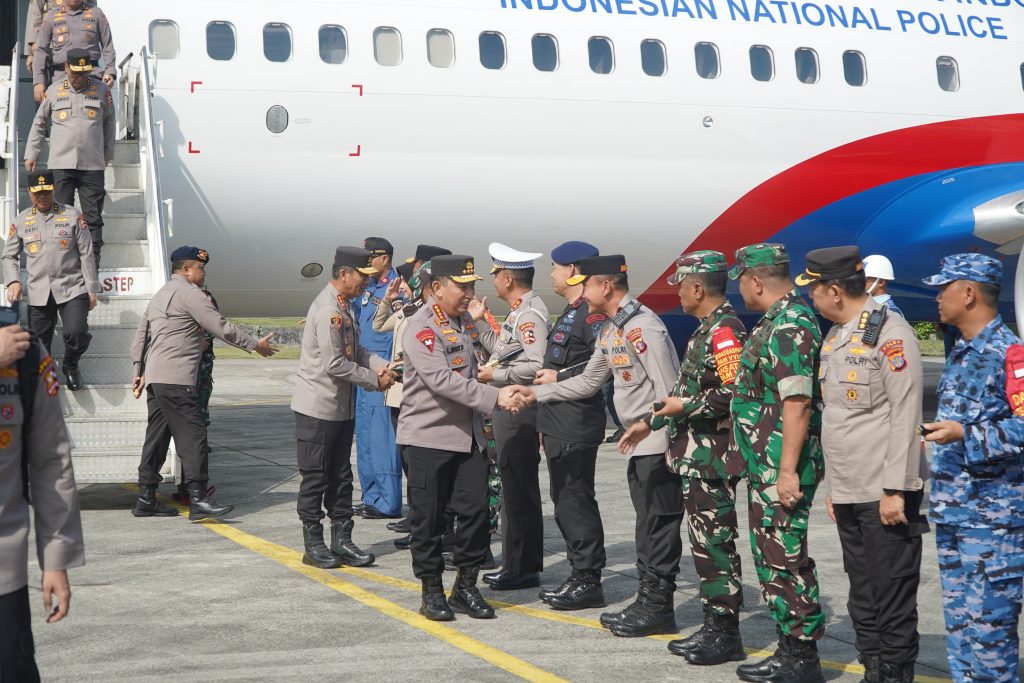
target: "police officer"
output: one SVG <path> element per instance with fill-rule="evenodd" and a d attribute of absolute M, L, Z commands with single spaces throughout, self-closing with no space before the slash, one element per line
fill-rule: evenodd
<path fill-rule="evenodd" d="M 873 254 L 863 259 L 864 273 L 867 281 L 866 292 L 873 297 L 876 302 L 887 307 L 889 312 L 905 317 L 896 304 L 893 298 L 888 292 L 888 283 L 896 279 L 891 261 L 883 255 Z"/>
<path fill-rule="evenodd" d="M 1003 274 L 999 260 L 972 252 L 944 257 L 939 273 L 924 280 L 925 284 L 942 287 L 937 299 L 940 321 L 957 327 L 963 335 L 951 351 L 938 386 L 938 411 L 935 423 L 925 424 L 926 440 L 932 442 L 930 518 L 935 524 L 947 639 L 947 655 L 953 681 L 1018 681 L 1018 627 L 1024 571 L 1024 470 L 1020 464 L 1024 438 L 1024 347 L 1006 325 L 997 311 Z"/>
<path fill-rule="evenodd" d="M 82 387 L 78 361 L 88 348 L 91 340 L 87 322 L 88 312 L 96 307 L 99 284 L 93 253 L 92 238 L 80 214 L 74 207 L 55 203 L 53 199 L 54 180 L 52 170 L 30 175 L 29 191 L 34 207 L 21 212 L 12 226 L 2 251 L 3 277 L 7 285 L 7 297 L 10 303 L 24 298 L 20 276 L 20 253 L 25 251 L 28 277 L 29 325 L 49 352 L 58 315 L 62 321 L 65 352 L 62 368 L 69 389 L 74 391 Z"/>
<path fill-rule="evenodd" d="M 390 408 L 386 405 L 383 393 L 356 387 L 356 424 L 357 466 L 362 492 L 362 505 L 358 514 L 367 519 L 400 518 L 402 507 L 402 472 L 400 455 L 396 446 Z M 378 306 L 390 285 L 398 276 L 392 265 L 394 249 L 387 239 L 380 237 L 367 237 L 363 247 L 373 254 L 373 266 L 377 272 L 370 280 L 361 298 L 357 300 L 355 310 L 360 328 L 360 346 L 390 362 L 391 356 L 393 332 L 377 332 L 373 327 L 373 320 Z"/>
<path fill-rule="evenodd" d="M 704 609 L 704 625 L 694 636 L 669 642 L 668 651 L 684 657 L 690 664 L 709 665 L 745 659 L 739 628 L 739 613 L 743 606 L 741 564 L 737 549 L 736 485 L 745 468 L 739 451 L 730 447 L 729 403 L 746 329 L 726 298 L 727 268 L 725 255 L 716 251 L 699 251 L 681 255 L 667 284 L 677 286 L 683 312 L 698 318 L 700 323 L 689 340 L 671 396 L 661 399 L 665 405 L 646 422 L 634 423 L 627 432 L 627 442 L 644 437 L 653 429 L 667 428 L 669 440 L 668 463 L 683 479 L 683 500 L 689 519 L 689 539 Z"/>
<path fill-rule="evenodd" d="M 556 401 L 540 404 L 537 409 L 537 428 L 541 435 L 548 468 L 551 498 L 555 507 L 555 520 L 566 544 L 567 554 L 572 569 L 567 579 L 556 590 L 545 589 L 540 592 L 540 599 L 558 610 L 572 610 L 606 606 L 601 580 L 601 571 L 606 563 L 603 526 L 595 493 L 595 473 L 598 448 L 603 439 L 606 421 L 603 394 L 599 392 L 592 396 L 572 401 Z M 603 312 L 590 313 L 583 295 L 583 284 L 569 286 L 566 281 L 578 274 L 580 260 L 599 255 L 597 247 L 584 242 L 569 241 L 552 250 L 552 289 L 569 302 L 550 331 L 543 370 L 537 374 L 537 382 L 552 382 L 567 379 L 581 373 L 593 354 L 595 341 L 605 321 Z"/>
<path fill-rule="evenodd" d="M 359 326 L 349 301 L 362 295 L 371 276 L 377 272 L 372 263 L 373 255 L 367 250 L 355 247 L 338 247 L 334 257 L 331 280 L 313 301 L 307 313 L 302 340 L 300 363 L 291 406 L 296 418 L 297 460 L 301 477 L 297 506 L 298 514 L 303 526 L 304 550 L 303 563 L 322 568 L 333 568 L 343 565 L 364 566 L 374 562 L 374 554 L 363 552 L 350 538 L 353 527 L 351 449 L 355 426 L 353 418 L 354 386 L 371 391 L 383 391 L 393 384 L 394 376 L 385 360 L 368 352 L 359 345 Z M 322 523 L 325 505 L 331 521 L 331 547 L 325 546 Z"/>
<path fill-rule="evenodd" d="M 917 428 L 921 421 L 923 372 L 916 336 L 909 324 L 866 293 L 865 269 L 857 246 L 841 246 L 810 251 L 806 257 L 806 272 L 796 278 L 797 285 L 809 287 L 810 300 L 821 315 L 834 323 L 821 349 L 819 378 L 824 405 L 822 431 L 828 489 L 826 503 L 830 515 L 837 525 L 850 584 L 848 610 L 856 632 L 856 646 L 868 680 L 895 683 L 912 681 L 919 647 L 917 600 L 922 549 L 921 536 L 929 527 L 920 510 L 928 467 Z"/>
<path fill-rule="evenodd" d="M 28 8 L 24 36 L 24 54 L 26 58 L 26 67 L 29 73 L 33 73 L 34 51 L 37 34 L 44 17 L 52 11 L 63 6 L 65 0 L 28 0 Z M 94 8 L 96 4 L 94 0 L 85 0 L 84 9 Z"/>
<path fill-rule="evenodd" d="M 98 270 L 102 245 L 104 189 L 104 169 L 113 160 L 115 137 L 114 111 L 110 92 L 106 85 L 89 77 L 93 63 L 85 50 L 71 50 L 68 54 L 69 61 L 65 78 L 56 81 L 47 91 L 47 96 L 37 110 L 25 150 L 25 167 L 29 174 L 33 173 L 46 136 L 46 126 L 50 125 L 48 168 L 54 171 L 57 203 L 72 206 L 77 188 L 84 218 L 92 234 L 93 249 Z"/>
<path fill-rule="evenodd" d="M 418 244 L 413 257 L 406 259 L 406 263 L 412 265 L 412 272 L 415 273 L 425 263 L 435 257 L 441 255 L 450 255 L 451 251 L 445 248 L 432 245 L 422 244 Z"/>
<path fill-rule="evenodd" d="M 5 530 L 0 536 L 0 680 L 32 683 L 41 680 L 35 661 L 29 604 L 28 571 L 29 509 L 26 498 L 30 491 L 34 517 L 35 544 L 42 575 L 41 588 L 47 623 L 56 623 L 68 615 L 71 596 L 66 570 L 84 565 L 84 549 L 78 497 L 71 461 L 71 448 L 58 396 L 59 384 L 54 364 L 40 343 L 16 326 L 0 327 L 0 387 L 4 396 L 0 409 L 0 527 Z M 25 411 L 25 402 L 32 402 L 31 415 Z M 32 472 L 29 481 L 23 480 L 26 472 Z"/>
<path fill-rule="evenodd" d="M 603 313 L 607 317 L 595 346 L 596 350 L 582 373 L 569 379 L 532 388 L 516 387 L 515 393 L 527 401 L 577 400 L 598 393 L 610 375 L 614 376 L 616 409 L 626 428 L 650 415 L 654 402 L 669 394 L 677 376 L 679 365 L 674 346 L 661 319 L 629 294 L 626 261 L 620 254 L 581 259 L 578 273 L 567 280 L 569 286 L 584 284 L 583 293 L 590 311 Z M 620 449 L 630 457 L 627 473 L 630 495 L 637 516 L 635 538 L 640 585 L 636 601 L 620 612 L 601 614 L 601 623 L 619 637 L 643 636 L 677 631 L 674 610 L 675 581 L 682 549 L 680 530 L 683 514 L 680 476 L 667 467 L 664 455 L 669 446 L 665 431 L 658 431 L 635 443 L 620 442 Z"/>
<path fill-rule="evenodd" d="M 206 330 L 227 343 L 269 357 L 278 351 L 268 343 L 272 333 L 258 340 L 226 320 L 202 290 L 209 257 L 207 251 L 191 246 L 181 246 L 171 254 L 172 275 L 169 281 L 154 294 L 140 322 L 131 351 L 134 369 L 133 390 L 138 398 L 147 389 L 148 424 L 139 470 L 139 495 L 132 512 L 135 517 L 176 516 L 178 511 L 160 503 L 156 497 L 156 490 L 162 479 L 161 471 L 172 436 L 183 467 L 183 477 L 190 496 L 190 520 L 224 516 L 232 510 L 232 505 L 217 505 L 207 494 L 208 468 L 207 430 L 197 396 L 196 382 Z"/>
<path fill-rule="evenodd" d="M 510 389 L 477 382 L 479 332 L 466 310 L 475 293 L 476 272 L 472 256 L 445 255 L 432 258 L 431 299 L 409 318 L 403 334 L 404 361 L 403 394 L 397 439 L 408 467 L 412 566 L 423 587 L 420 613 L 430 620 L 447 621 L 454 619 L 452 608 L 473 618 L 492 618 L 495 612 L 476 588 L 479 566 L 483 562 L 488 541 L 485 439 L 483 435 L 483 416 L 492 413 L 498 403 L 507 408 L 514 407 Z M 458 572 L 450 599 L 445 598 L 442 580 L 444 568 L 441 537 L 444 530 L 446 504 L 457 516 L 454 557 Z"/>
<path fill-rule="evenodd" d="M 737 675 L 744 681 L 823 681 L 816 643 L 825 630 L 815 566 L 807 548 L 807 529 L 811 504 L 824 467 L 820 438 L 821 418 L 817 371 L 821 338 L 816 318 L 793 285 L 789 273 L 789 257 L 783 245 L 762 243 L 740 248 L 728 277 L 739 281 L 739 289 L 747 309 L 764 314 L 751 332 L 741 354 L 731 405 L 733 436 L 747 466 L 750 531 L 753 557 L 763 595 L 780 635 L 777 652 L 759 663 L 738 666 Z"/>
<path fill-rule="evenodd" d="M 51 80 L 59 80 L 60 72 L 65 71 L 66 64 L 73 62 L 72 52 L 84 51 L 90 62 L 89 72 L 102 81 L 108 88 L 114 85 L 116 70 L 116 56 L 112 40 L 109 23 L 104 13 L 93 3 L 87 4 L 85 0 L 63 0 L 54 10 L 43 16 L 35 37 L 32 70 L 35 102 L 42 102 Z M 98 67 L 100 58 L 104 61 L 102 71 Z"/>
<path fill-rule="evenodd" d="M 492 418 L 502 490 L 501 524 L 502 532 L 502 570 L 484 575 L 484 581 L 497 590 L 510 590 L 539 586 L 539 574 L 543 569 L 543 525 L 538 474 L 540 457 L 536 407 L 531 407 L 514 414 L 508 411 L 496 411 Z M 531 382 L 543 365 L 549 330 L 549 313 L 539 295 L 533 291 L 534 260 L 542 254 L 516 250 L 499 243 L 490 243 L 489 250 L 493 263 L 491 272 L 497 294 L 511 309 L 498 334 L 487 324 L 480 327 L 480 340 L 491 359 L 479 369 L 478 380 L 500 387 Z M 470 309 L 476 322 L 483 316 L 483 302 L 478 302 Z"/>

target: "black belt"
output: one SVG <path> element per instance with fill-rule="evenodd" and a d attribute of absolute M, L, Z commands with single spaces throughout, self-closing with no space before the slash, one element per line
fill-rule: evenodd
<path fill-rule="evenodd" d="M 64 62 L 59 64 L 54 64 L 52 65 L 53 71 L 65 71 L 65 66 Z"/>

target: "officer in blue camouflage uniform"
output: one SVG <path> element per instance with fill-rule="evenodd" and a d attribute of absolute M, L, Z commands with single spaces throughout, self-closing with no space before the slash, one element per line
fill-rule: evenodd
<path fill-rule="evenodd" d="M 924 279 L 925 284 L 942 287 L 937 299 L 940 321 L 958 328 L 963 335 L 950 352 L 938 389 L 938 410 L 936 422 L 924 425 L 927 441 L 933 442 L 930 519 L 935 523 L 947 636 L 947 655 L 953 681 L 1018 681 L 1018 629 L 1024 571 L 1024 470 L 1021 459 L 1024 432 L 1024 347 L 1003 321 L 997 310 L 1002 271 L 1000 262 L 986 255 L 967 253 L 944 257 L 939 274 Z"/>
<path fill-rule="evenodd" d="M 385 404 L 384 394 L 365 390 L 358 386 L 356 394 L 356 418 L 357 469 L 362 491 L 362 504 L 358 514 L 367 519 L 399 518 L 402 510 L 402 476 L 401 457 L 395 442 L 395 429 L 392 424 L 390 408 Z M 391 360 L 393 332 L 378 332 L 373 329 L 373 321 L 378 305 L 384 297 L 389 285 L 398 275 L 392 264 L 394 249 L 387 239 L 380 237 L 367 237 L 363 247 L 373 254 L 373 267 L 378 270 L 378 275 L 371 278 L 362 298 L 352 302 L 360 328 L 359 346 L 387 360 Z"/>

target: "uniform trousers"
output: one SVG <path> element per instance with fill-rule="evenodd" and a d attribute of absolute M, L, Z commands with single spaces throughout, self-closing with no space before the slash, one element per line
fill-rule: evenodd
<path fill-rule="evenodd" d="M 691 552 L 699 579 L 701 600 L 719 615 L 738 615 L 743 606 L 741 561 L 737 552 L 738 522 L 736 510 L 736 490 L 738 478 L 734 477 L 726 480 L 685 477 L 683 481 L 685 511 L 688 516 L 688 530 Z"/>
<path fill-rule="evenodd" d="M 208 480 L 208 435 L 200 404 L 197 390 L 194 386 L 156 383 L 147 385 L 148 423 L 139 471 L 139 482 L 141 486 L 157 485 L 163 480 L 160 471 L 166 459 L 171 438 L 173 437 L 177 453 L 182 463 L 182 481 L 186 486 L 196 483 L 205 491 Z"/>
<path fill-rule="evenodd" d="M 92 338 L 88 326 L 89 301 L 87 292 L 58 305 L 51 292 L 46 304 L 41 306 L 30 305 L 28 311 L 29 327 L 41 340 L 48 352 L 50 352 L 56 324 L 59 315 L 63 326 L 62 333 L 65 344 L 65 362 L 76 361 L 87 351 Z"/>
<path fill-rule="evenodd" d="M 411 530 L 411 550 L 413 570 L 416 577 L 441 576 L 444 570 L 444 561 L 442 555 L 442 538 L 446 525 L 446 507 L 455 515 L 454 562 L 457 567 L 470 569 L 478 567 L 483 563 L 489 542 L 487 496 L 487 457 L 475 447 L 468 453 L 433 449 L 407 445 L 402 447 L 403 457 L 408 466 L 408 498 L 410 506 L 408 519 Z"/>
<path fill-rule="evenodd" d="M 514 415 L 508 411 L 498 409 L 491 415 L 497 451 L 497 463 L 502 489 L 501 517 L 503 570 L 514 576 L 543 571 L 543 521 L 539 483 L 539 464 L 540 460 L 539 437 L 536 427 L 537 408 L 535 405 Z"/>
<path fill-rule="evenodd" d="M 857 650 L 864 656 L 880 656 L 882 661 L 893 664 L 912 664 L 917 660 L 919 648 L 917 593 L 919 584 L 922 547 L 921 534 L 928 528 L 919 511 L 923 496 L 921 491 L 905 492 L 905 512 L 910 525 L 885 526 L 880 522 L 879 501 L 853 504 L 835 504 L 834 509 L 843 555 L 844 569 L 851 581 L 847 608 L 855 629 Z"/>
<path fill-rule="evenodd" d="M 820 606 L 816 564 L 809 554 L 807 540 L 807 528 L 810 511 L 817 484 L 801 485 L 803 497 L 792 510 L 786 509 L 779 501 L 776 484 L 748 480 L 748 517 L 752 554 L 763 597 L 773 618 L 782 634 L 803 640 L 819 640 L 824 633 L 825 618 Z"/>
<path fill-rule="evenodd" d="M 601 570 L 606 564 L 603 524 L 595 494 L 595 474 L 598 444 L 582 444 L 545 434 L 543 440 L 550 482 L 550 495 L 554 505 L 556 523 L 566 543 L 568 560 L 575 570 Z"/>
<path fill-rule="evenodd" d="M 27 586 L 4 595 L 0 595 L 0 683 L 39 683 L 40 677 L 34 657 L 34 646 L 29 605 L 29 593 Z"/>
<path fill-rule="evenodd" d="M 660 453 L 655 455 L 642 455 L 630 457 L 627 469 L 627 480 L 633 506 L 636 514 L 635 541 L 637 556 L 637 567 L 642 574 L 648 574 L 672 582 L 678 573 L 682 549 L 680 530 L 684 515 L 682 480 L 680 475 L 669 469 L 665 462 L 664 455 Z"/>
<path fill-rule="evenodd" d="M 1024 529 L 975 528 L 936 524 L 936 537 L 947 639 L 947 653 L 952 679 L 958 683 L 965 681 L 982 681 L 1017 682 L 1019 656 L 1018 625 L 1022 596 L 1022 577 L 1024 573 Z"/>
<path fill-rule="evenodd" d="M 295 412 L 296 423 L 297 461 L 301 478 L 297 501 L 297 513 L 303 524 L 316 524 L 326 515 L 334 522 L 352 518 L 353 478 L 351 454 L 355 425 L 354 420 L 334 421 L 321 419 Z"/>
<path fill-rule="evenodd" d="M 78 193 L 82 216 L 89 228 L 93 243 L 93 249 L 98 265 L 103 244 L 103 207 L 106 195 L 105 186 L 105 170 L 53 169 L 55 186 L 55 202 L 66 205 L 73 205 L 76 189 Z"/>
<path fill-rule="evenodd" d="M 356 408 L 355 412 L 357 455 L 357 466 L 362 492 L 362 502 L 375 508 L 386 515 L 399 516 L 402 510 L 402 472 L 400 452 L 395 442 L 395 430 L 392 420 L 391 408 L 386 406 L 383 392 L 368 391 L 360 387 L 356 391 Z"/>

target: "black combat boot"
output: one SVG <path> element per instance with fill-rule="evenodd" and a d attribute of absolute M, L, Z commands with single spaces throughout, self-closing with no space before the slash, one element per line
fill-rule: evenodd
<path fill-rule="evenodd" d="M 681 656 L 686 652 L 699 646 L 703 640 L 711 631 L 712 617 L 712 610 L 710 604 L 705 602 L 703 605 L 704 621 L 702 627 L 696 632 L 685 638 L 670 641 L 668 645 L 668 650 L 673 654 Z"/>
<path fill-rule="evenodd" d="M 802 641 L 791 636 L 781 635 L 778 648 L 773 655 L 756 664 L 742 665 L 737 668 L 737 676 L 742 680 L 752 683 L 823 683 L 824 680 L 817 653 L 816 641 Z"/>
<path fill-rule="evenodd" d="M 421 578 L 422 592 L 422 599 L 419 613 L 431 621 L 454 621 L 454 615 L 445 596 L 441 576 L 427 576 Z"/>
<path fill-rule="evenodd" d="M 151 485 L 145 486 L 139 485 L 139 493 L 132 511 L 133 516 L 138 517 L 171 517 L 180 515 L 178 510 L 163 504 L 157 499 L 156 495 L 157 485 Z"/>
<path fill-rule="evenodd" d="M 641 573 L 637 594 L 633 602 L 622 610 L 618 612 L 605 612 L 600 615 L 599 620 L 602 626 L 606 628 L 611 628 L 614 624 L 618 623 L 638 609 L 641 602 L 644 597 L 647 590 L 647 586 L 644 581 L 645 575 Z"/>
<path fill-rule="evenodd" d="M 495 612 L 482 596 L 477 587 L 478 569 L 459 568 L 454 585 L 448 601 L 452 610 L 466 614 L 475 619 L 487 619 L 494 618 Z"/>
<path fill-rule="evenodd" d="M 76 391 L 80 389 L 82 385 L 80 372 L 77 359 L 73 360 L 69 360 L 65 359 L 61 364 L 63 373 L 65 376 L 65 386 L 70 391 Z"/>
<path fill-rule="evenodd" d="M 885 662 L 880 662 L 879 675 L 878 681 L 881 683 L 912 683 L 914 679 L 915 666 L 914 663 L 904 664 L 893 664 Z"/>
<path fill-rule="evenodd" d="M 554 589 L 544 588 L 539 591 L 539 597 L 541 601 L 547 603 L 550 598 L 556 595 L 563 595 L 573 583 L 575 575 L 575 569 L 573 569 L 563 583 L 558 587 Z"/>
<path fill-rule="evenodd" d="M 649 584 L 644 598 L 639 602 L 637 609 L 617 623 L 612 625 L 610 629 L 614 635 L 622 637 L 645 637 L 651 635 L 677 632 L 678 628 L 675 620 L 674 601 L 675 583 L 649 574 L 645 579 Z"/>
<path fill-rule="evenodd" d="M 339 522 L 331 521 L 331 552 L 341 559 L 343 564 L 358 567 L 374 564 L 375 558 L 374 554 L 362 551 L 352 540 L 351 534 L 354 527 L 354 522 L 350 517 Z"/>
<path fill-rule="evenodd" d="M 864 676 L 860 683 L 879 683 L 880 679 L 880 673 L 881 661 L 879 655 L 864 655 L 858 654 L 858 660 L 865 668 Z"/>
<path fill-rule="evenodd" d="M 303 523 L 303 536 L 305 552 L 302 559 L 304 564 L 324 569 L 330 569 L 342 566 L 342 561 L 329 550 L 324 541 L 324 529 L 321 522 L 314 523 Z"/>
<path fill-rule="evenodd" d="M 739 628 L 739 615 L 720 615 L 712 611 L 710 628 L 701 641 L 693 648 L 683 653 L 683 657 L 691 664 L 704 666 L 709 665 L 716 665 L 732 661 L 742 661 L 746 657 Z"/>
<path fill-rule="evenodd" d="M 606 606 L 601 580 L 600 570 L 573 570 L 569 580 L 569 585 L 564 591 L 554 594 L 546 601 L 554 610 L 577 610 L 581 609 Z"/>
<path fill-rule="evenodd" d="M 189 519 L 193 521 L 197 521 L 209 518 L 218 518 L 223 517 L 230 513 L 233 509 L 233 505 L 220 505 L 216 503 L 208 496 L 205 483 L 201 484 L 196 482 L 192 482 L 188 484 L 188 489 L 190 501 L 189 508 Z"/>

